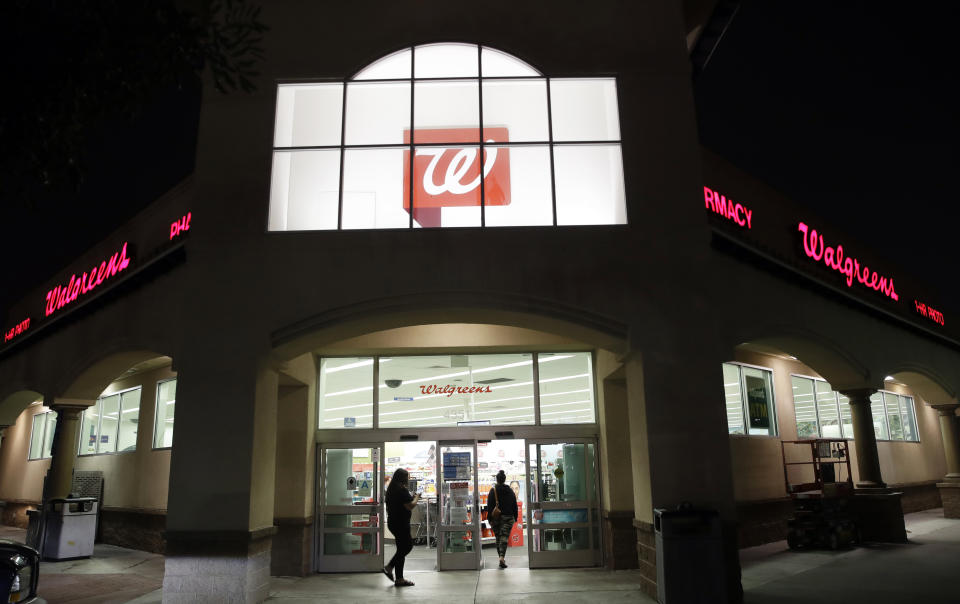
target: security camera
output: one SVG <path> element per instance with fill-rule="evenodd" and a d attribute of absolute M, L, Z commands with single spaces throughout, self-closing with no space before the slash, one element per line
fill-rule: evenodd
<path fill-rule="evenodd" d="M 403 382 L 403 380 L 399 379 L 386 379 L 385 382 L 386 385 L 391 388 L 396 388 L 400 386 Z"/>

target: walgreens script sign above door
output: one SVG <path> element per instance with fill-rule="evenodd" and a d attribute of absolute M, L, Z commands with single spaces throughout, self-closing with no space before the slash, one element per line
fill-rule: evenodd
<path fill-rule="evenodd" d="M 507 143 L 509 139 L 507 128 L 483 128 L 484 147 L 480 161 L 481 150 L 477 145 L 477 128 L 451 128 L 446 129 L 417 129 L 415 143 L 422 146 L 415 147 L 411 183 L 410 150 L 404 151 L 403 172 L 403 208 L 410 213 L 410 199 L 412 190 L 414 219 L 423 227 L 440 227 L 441 213 L 443 207 L 480 207 L 482 190 L 485 206 L 501 206 L 510 204 L 510 149 L 490 145 Z M 410 130 L 405 130 L 404 142 L 410 144 Z"/>

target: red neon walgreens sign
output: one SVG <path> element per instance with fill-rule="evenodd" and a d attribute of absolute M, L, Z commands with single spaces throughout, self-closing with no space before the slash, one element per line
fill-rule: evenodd
<path fill-rule="evenodd" d="M 93 267 L 78 278 L 76 274 L 72 275 L 68 283 L 57 286 L 47 292 L 46 296 L 45 315 L 49 316 L 58 310 L 68 305 L 76 300 L 81 296 L 93 291 L 108 279 L 127 269 L 132 259 L 127 256 L 128 242 L 122 244 L 122 249 Z"/>
<path fill-rule="evenodd" d="M 893 279 L 881 275 L 876 271 L 872 271 L 865 265 L 861 265 L 858 259 L 849 256 L 845 258 L 842 244 L 835 247 L 826 246 L 823 235 L 812 229 L 806 223 L 800 222 L 797 229 L 802 235 L 802 240 L 804 252 L 807 257 L 815 261 L 822 261 L 826 266 L 846 276 L 846 285 L 850 288 L 855 280 L 865 287 L 879 292 L 895 301 L 900 299 L 895 290 Z"/>

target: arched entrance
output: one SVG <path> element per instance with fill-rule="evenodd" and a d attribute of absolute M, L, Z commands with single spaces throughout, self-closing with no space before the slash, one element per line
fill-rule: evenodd
<path fill-rule="evenodd" d="M 603 476 L 609 455 L 601 430 L 605 415 L 602 379 L 620 367 L 609 348 L 625 348 L 624 339 L 575 324 L 517 312 L 438 309 L 382 314 L 335 324 L 330 333 L 317 329 L 298 338 L 285 334 L 278 350 L 297 355 L 286 362 L 306 367 L 305 359 L 315 359 L 316 414 L 311 417 L 316 445 L 316 571 L 379 570 L 390 551 L 391 536 L 383 525 L 382 497 L 384 482 L 396 467 L 405 467 L 414 474 L 427 501 L 416 518 L 424 568 L 479 568 L 490 555 L 493 539 L 481 508 L 503 455 L 517 458 L 505 460 L 520 497 L 522 519 L 512 536 L 516 545 L 521 543 L 531 566 L 600 565 L 604 547 L 603 510 L 610 488 Z M 291 423 L 282 402 L 278 410 L 278 430 Z M 281 467 L 278 454 L 278 512 L 280 516 Z M 632 498 L 630 479 L 617 484 Z M 620 423 L 624 433 L 615 436 L 628 442 L 628 428 Z M 569 473 L 562 467 L 564 455 L 571 461 Z M 550 325 L 550 332 L 532 327 Z M 615 402 L 626 407 L 624 397 Z"/>

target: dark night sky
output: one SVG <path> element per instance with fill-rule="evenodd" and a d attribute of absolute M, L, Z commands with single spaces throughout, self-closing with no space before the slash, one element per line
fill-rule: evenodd
<path fill-rule="evenodd" d="M 956 77 L 954 33 L 960 11 L 945 2 L 883 3 L 790 2 L 745 1 L 703 74 L 694 82 L 701 140 L 708 147 L 803 204 L 808 205 L 884 255 L 929 281 L 947 308 L 959 307 L 960 287 L 954 276 L 954 168 L 957 157 Z M 74 258 L 188 173 L 192 166 L 197 116 L 196 96 L 171 91 L 161 96 L 132 123 L 119 119 L 98 128 L 91 144 L 87 182 L 77 194 L 45 201 L 32 209 L 8 201 L 0 211 L 0 260 L 0 317 L 5 317 L 5 306 L 62 269 Z"/>

